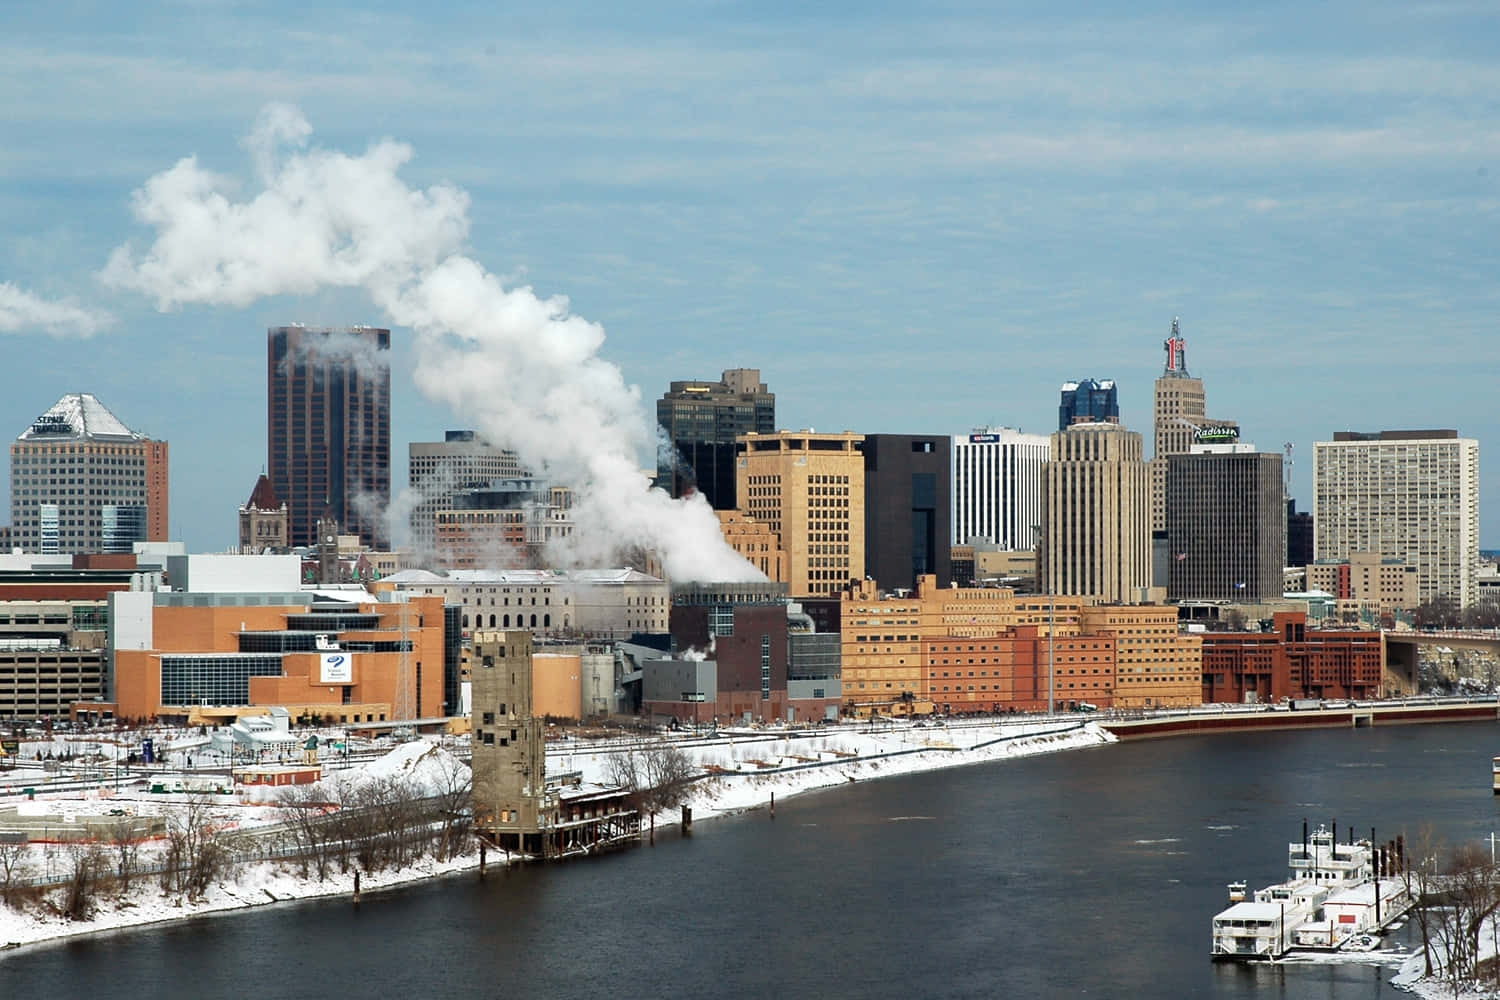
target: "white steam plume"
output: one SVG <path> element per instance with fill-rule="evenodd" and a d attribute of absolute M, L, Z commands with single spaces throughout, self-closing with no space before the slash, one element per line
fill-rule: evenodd
<path fill-rule="evenodd" d="M 55 337 L 73 337 L 88 338 L 113 324 L 113 317 L 108 314 L 65 302 L 48 301 L 9 282 L 0 282 L 0 332 L 29 332 L 37 330 Z"/>
<path fill-rule="evenodd" d="M 308 294 L 327 286 L 363 288 L 394 325 L 411 327 L 417 337 L 415 379 L 423 393 L 447 403 L 495 443 L 515 449 L 526 464 L 576 489 L 575 532 L 569 547 L 576 557 L 602 561 L 635 545 L 658 552 L 670 577 L 684 581 L 745 581 L 765 578 L 724 542 L 716 517 L 703 499 L 674 500 L 649 486 L 635 456 L 654 444 L 635 388 L 626 385 L 617 366 L 597 356 L 605 336 L 601 326 L 570 314 L 565 297 L 538 298 L 529 287 L 508 288 L 461 251 L 468 232 L 468 195 L 447 184 L 414 191 L 397 174 L 413 153 L 408 145 L 385 139 L 356 155 L 305 147 L 311 128 L 297 109 L 277 104 L 263 111 L 247 143 L 263 188 L 248 200 L 233 200 L 230 183 L 205 170 L 191 156 L 148 180 L 132 199 L 135 216 L 156 231 L 152 245 L 138 255 L 128 244 L 114 250 L 101 276 L 107 284 L 151 295 L 163 311 L 188 302 L 242 306 L 269 295 Z"/>
<path fill-rule="evenodd" d="M 372 338 L 364 337 L 342 330 L 331 330 L 311 336 L 301 337 L 279 366 L 283 375 L 297 362 L 326 362 L 351 364 L 361 377 L 372 379 L 383 378 L 390 365 L 390 350 L 380 349 Z"/>

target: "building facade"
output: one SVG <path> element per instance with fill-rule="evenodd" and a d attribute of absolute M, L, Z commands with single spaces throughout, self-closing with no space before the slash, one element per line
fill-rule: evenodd
<path fill-rule="evenodd" d="M 1278 453 L 1256 452 L 1252 444 L 1196 445 L 1190 453 L 1167 457 L 1166 526 L 1169 549 L 1167 595 L 1171 601 L 1215 601 L 1252 604 L 1280 599 L 1283 591 L 1283 557 L 1285 553 L 1284 506 L 1282 492 L 1282 456 Z"/>
<path fill-rule="evenodd" d="M 443 713 L 445 680 L 444 609 L 440 598 L 414 596 L 403 602 L 336 601 L 306 593 L 157 592 L 114 593 L 109 599 L 110 697 L 118 718 L 208 720 L 221 711 L 250 706 L 285 706 L 294 714 L 346 723 L 430 716 Z"/>
<path fill-rule="evenodd" d="M 263 473 L 258 479 L 247 502 L 239 508 L 239 553 L 284 552 L 289 547 L 288 538 L 289 512 L 287 505 L 277 497 L 268 477 Z"/>
<path fill-rule="evenodd" d="M 1119 422 L 1118 390 L 1114 380 L 1088 379 L 1065 382 L 1061 389 L 1058 429 L 1063 430 L 1075 423 Z"/>
<path fill-rule="evenodd" d="M 1308 628 L 1304 612 L 1277 612 L 1270 633 L 1212 632 L 1202 635 L 1202 699 L 1204 703 L 1271 703 L 1285 698 L 1366 699 L 1383 697 L 1382 638 L 1378 630 Z"/>
<path fill-rule="evenodd" d="M 471 430 L 448 430 L 442 442 L 412 442 L 408 444 L 409 488 L 418 499 L 409 517 L 412 547 L 434 565 L 448 565 L 437 545 L 437 511 L 456 509 L 454 498 L 472 490 L 485 489 L 491 482 L 526 478 L 515 452 L 496 447 L 481 439 Z"/>
<path fill-rule="evenodd" d="M 615 640 L 638 634 L 667 634 L 670 608 L 669 587 L 664 580 L 629 568 L 562 571 L 544 570 L 406 570 L 384 578 L 374 586 L 377 591 L 392 589 L 409 593 L 441 597 L 448 605 L 457 607 L 464 635 L 482 629 L 525 630 L 540 637 Z"/>
<path fill-rule="evenodd" d="M 1065 709 L 1086 701 L 1099 707 L 1149 707 L 1197 704 L 1201 682 L 1198 638 L 1179 633 L 1176 608 L 1159 605 L 1091 604 L 1081 598 L 1015 594 L 1007 588 L 939 588 L 930 576 L 910 595 L 882 596 L 867 580 L 850 584 L 841 601 L 842 683 L 846 714 L 1045 711 L 1050 701 Z"/>
<path fill-rule="evenodd" d="M 1420 603 L 1448 599 L 1462 609 L 1476 602 L 1479 563 L 1479 445 L 1476 439 L 1459 437 L 1456 430 L 1387 430 L 1376 433 L 1336 432 L 1332 440 L 1314 443 L 1314 540 L 1316 560 L 1343 560 L 1360 551 L 1400 560 L 1416 567 Z"/>
<path fill-rule="evenodd" d="M 574 527 L 571 515 L 573 491 L 532 479 L 498 480 L 477 487 L 460 490 L 433 511 L 434 543 L 426 562 L 434 568 L 485 569 L 540 568 L 550 564 L 549 544 L 570 536 Z"/>
<path fill-rule="evenodd" d="M 1352 553 L 1348 559 L 1319 561 L 1305 565 L 1304 587 L 1328 592 L 1338 601 L 1372 606 L 1383 614 L 1413 611 L 1420 603 L 1417 567 L 1399 559 L 1383 557 L 1373 553 Z"/>
<path fill-rule="evenodd" d="M 105 692 L 107 655 L 106 644 L 108 615 L 105 601 L 6 601 L 0 602 L 0 719 L 29 720 L 67 718 L 74 703 L 101 699 Z"/>
<path fill-rule="evenodd" d="M 778 535 L 787 559 L 786 579 L 793 597 L 836 594 L 848 580 L 866 576 L 864 436 L 852 432 L 828 433 L 782 431 L 768 435 L 751 434 L 738 439 L 737 494 L 742 498 L 741 509 Z"/>
<path fill-rule="evenodd" d="M 761 381 L 759 369 L 734 369 L 724 371 L 720 381 L 674 381 L 657 404 L 657 424 L 665 439 L 658 451 L 657 484 L 675 497 L 696 491 L 702 495 L 715 510 L 742 508 L 736 475 L 736 441 L 740 436 L 753 433 L 765 435 L 775 433 L 775 394 Z"/>
<path fill-rule="evenodd" d="M 1153 412 L 1154 439 L 1151 463 L 1151 531 L 1158 532 L 1167 530 L 1167 511 L 1168 503 L 1166 482 L 1169 457 L 1188 454 L 1194 445 L 1208 439 L 1233 441 L 1238 439 L 1238 426 L 1232 421 L 1216 420 L 1206 417 L 1206 398 L 1202 379 L 1189 375 L 1185 357 L 1186 342 L 1180 331 L 1179 320 L 1174 316 L 1170 336 L 1164 343 L 1166 358 L 1163 374 L 1155 381 Z"/>
<path fill-rule="evenodd" d="M 318 518 L 329 508 L 344 529 L 359 535 L 368 548 L 386 549 L 390 541 L 381 517 L 390 499 L 390 330 L 371 327 L 323 328 L 288 326 L 268 330 L 268 474 L 277 495 L 289 505 L 289 544 L 304 546 L 315 544 Z"/>
<path fill-rule="evenodd" d="M 737 510 L 716 512 L 724 539 L 732 549 L 763 573 L 771 582 L 786 583 L 786 557 L 778 535 L 766 525 L 749 515 Z"/>
<path fill-rule="evenodd" d="M 1043 481 L 1043 513 L 1039 589 L 1045 593 L 1093 597 L 1108 603 L 1133 603 L 1141 601 L 1151 581 L 1148 472 L 1142 455 L 1142 436 L 1112 423 L 1078 423 L 1052 436 L 1051 453 Z"/>
<path fill-rule="evenodd" d="M 788 710 L 788 686 L 789 632 L 786 593 L 780 584 L 702 584 L 675 587 L 670 618 L 672 646 L 678 654 L 695 649 L 715 665 L 710 676 L 703 678 L 712 687 L 679 688 L 679 702 L 658 701 L 643 705 L 649 713 L 693 720 L 698 712 L 711 710 L 713 718 L 738 722 L 785 720 Z"/>
<path fill-rule="evenodd" d="M 985 427 L 952 438 L 952 545 L 966 545 L 981 539 L 1005 549 L 1034 549 L 1041 520 L 1041 483 L 1044 466 L 1050 455 L 1050 436 L 1026 434 L 1014 429 Z"/>
<path fill-rule="evenodd" d="M 32 422 L 11 446 L 11 545 L 31 554 L 130 553 L 135 542 L 166 541 L 168 517 L 168 443 L 152 440 L 128 428 L 92 394 L 67 394 Z"/>
<path fill-rule="evenodd" d="M 952 527 L 950 437 L 875 433 L 864 438 L 865 488 L 865 570 L 883 589 L 913 588 L 917 579 L 928 574 L 936 575 L 939 586 L 947 586 L 951 578 L 950 567 Z"/>

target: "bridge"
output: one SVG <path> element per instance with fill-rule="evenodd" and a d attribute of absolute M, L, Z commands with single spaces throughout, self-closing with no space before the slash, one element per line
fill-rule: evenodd
<path fill-rule="evenodd" d="M 1473 649 L 1486 650 L 1500 657 L 1500 629 L 1384 631 L 1382 631 L 1382 660 L 1384 667 L 1384 687 L 1391 693 L 1407 695 L 1416 694 L 1418 689 L 1418 649 L 1423 646 L 1453 649 Z"/>

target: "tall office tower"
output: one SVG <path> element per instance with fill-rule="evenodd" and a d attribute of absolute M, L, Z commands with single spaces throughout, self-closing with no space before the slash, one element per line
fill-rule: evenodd
<path fill-rule="evenodd" d="M 1278 453 L 1257 452 L 1252 444 L 1196 444 L 1188 455 L 1171 455 L 1167 460 L 1168 599 L 1174 601 L 1220 601 L 1256 603 L 1280 599 L 1283 591 L 1282 561 L 1285 554 L 1285 509 L 1282 497 L 1282 456 Z"/>
<path fill-rule="evenodd" d="M 268 474 L 276 493 L 289 506 L 289 542 L 293 547 L 316 544 L 318 519 L 329 507 L 348 533 L 359 535 L 365 546 L 383 550 L 389 541 L 382 517 L 390 496 L 390 331 L 374 327 L 322 328 L 288 326 L 268 330 Z"/>
<path fill-rule="evenodd" d="M 1154 444 L 1151 463 L 1151 529 L 1158 532 L 1166 529 L 1166 487 L 1167 459 L 1170 455 L 1187 454 L 1198 439 L 1195 435 L 1222 429 L 1224 438 L 1237 439 L 1238 429 L 1233 421 L 1210 420 L 1206 415 L 1206 401 L 1202 379 L 1190 376 L 1185 362 L 1185 340 L 1180 333 L 1179 320 L 1174 316 L 1169 339 L 1164 342 L 1166 361 L 1163 374 L 1155 381 L 1154 404 Z"/>
<path fill-rule="evenodd" d="M 1114 380 L 1083 379 L 1078 381 L 1070 381 L 1063 384 L 1059 409 L 1059 430 L 1065 430 L 1070 424 L 1100 422 L 1119 423 L 1119 411 L 1117 387 Z"/>
<path fill-rule="evenodd" d="M 770 434 L 775 432 L 775 397 L 761 381 L 759 369 L 726 369 L 720 381 L 675 381 L 657 403 L 657 424 L 665 439 L 658 447 L 657 484 L 675 497 L 695 490 L 702 493 L 714 510 L 730 510 L 739 507 L 736 491 L 736 438 L 749 433 Z"/>
<path fill-rule="evenodd" d="M 939 587 L 949 586 L 951 549 L 950 437 L 875 433 L 864 438 L 866 571 L 883 590 L 914 589 L 919 576 L 935 575 Z"/>
<path fill-rule="evenodd" d="M 1003 428 L 976 428 L 971 434 L 952 437 L 952 545 L 966 545 L 980 538 L 1005 550 L 1034 549 L 1041 517 L 1041 483 L 1044 465 L 1050 455 L 1050 437 Z"/>
<path fill-rule="evenodd" d="M 1150 582 L 1149 482 L 1141 435 L 1111 423 L 1078 423 L 1053 435 L 1043 481 L 1040 587 L 1047 594 L 1097 597 L 1107 602 L 1138 603 Z"/>
<path fill-rule="evenodd" d="M 1314 443 L 1314 545 L 1316 559 L 1347 559 L 1361 551 L 1399 559 L 1417 567 L 1419 596 L 1423 604 L 1444 597 L 1465 608 L 1477 600 L 1479 553 L 1479 441 L 1458 436 L 1456 429 L 1383 431 L 1376 433 L 1335 432 L 1333 440 Z"/>
<path fill-rule="evenodd" d="M 792 597 L 836 595 L 846 582 L 865 577 L 865 491 L 864 436 L 850 432 L 828 433 L 782 431 L 767 435 L 751 434 L 739 438 L 735 486 L 741 509 L 779 535 L 786 555 L 786 580 Z"/>
<path fill-rule="evenodd" d="M 473 430 L 448 430 L 443 442 L 413 442 L 408 445 L 410 490 L 419 500 L 410 513 L 411 543 L 416 552 L 434 555 L 437 536 L 436 517 L 438 511 L 455 507 L 454 498 L 497 481 L 527 478 L 514 452 L 494 446 L 478 438 Z"/>
<path fill-rule="evenodd" d="M 136 541 L 167 541 L 168 506 L 168 446 L 129 429 L 92 394 L 67 394 L 34 421 L 11 446 L 11 506 L 12 544 L 27 552 L 49 554 L 72 553 L 130 553 Z"/>

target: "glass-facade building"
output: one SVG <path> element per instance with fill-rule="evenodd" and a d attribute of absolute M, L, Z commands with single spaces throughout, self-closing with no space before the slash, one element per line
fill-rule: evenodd
<path fill-rule="evenodd" d="M 1063 383 L 1061 392 L 1058 429 L 1065 430 L 1073 423 L 1119 422 L 1119 408 L 1117 388 L 1114 380 L 1096 380 L 1091 378 Z"/>

